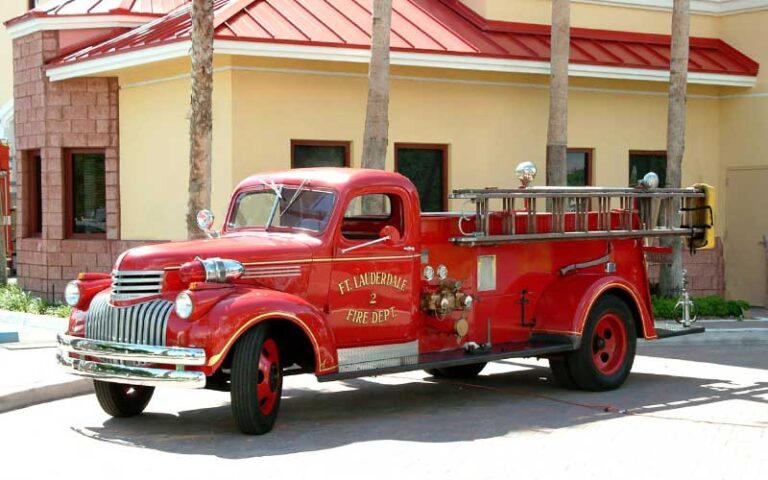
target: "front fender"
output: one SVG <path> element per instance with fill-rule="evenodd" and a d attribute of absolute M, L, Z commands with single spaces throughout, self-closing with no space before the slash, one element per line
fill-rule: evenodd
<path fill-rule="evenodd" d="M 634 285 L 622 277 L 591 274 L 571 274 L 557 279 L 544 291 L 537 304 L 535 314 L 538 323 L 533 333 L 569 335 L 582 335 L 590 309 L 600 296 L 611 291 L 616 291 L 632 303 L 629 307 L 639 315 L 644 339 L 656 338 L 656 333 L 651 312 L 649 310 L 649 299 Z"/>
<path fill-rule="evenodd" d="M 229 296 L 217 304 L 209 311 L 207 316 L 210 329 L 210 338 L 207 349 L 209 358 L 205 369 L 207 374 L 211 374 L 219 368 L 234 344 L 243 334 L 256 324 L 272 319 L 279 319 L 289 321 L 300 327 L 311 341 L 315 356 L 316 374 L 323 374 L 335 371 L 337 367 L 335 342 L 332 332 L 326 325 L 324 315 L 315 307 L 299 297 L 282 292 L 263 289 L 240 288 L 235 294 Z"/>

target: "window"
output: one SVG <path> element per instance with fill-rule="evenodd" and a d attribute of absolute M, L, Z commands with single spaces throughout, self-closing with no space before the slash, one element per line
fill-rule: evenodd
<path fill-rule="evenodd" d="M 277 191 L 270 189 L 242 193 L 237 199 L 233 213 L 228 226 L 232 228 L 251 228 L 300 229 L 318 232 L 323 230 L 327 224 L 333 209 L 335 197 L 333 193 L 280 185 Z"/>
<path fill-rule="evenodd" d="M 367 194 L 358 196 L 352 199 L 345 210 L 341 228 L 343 237 L 350 240 L 370 240 L 379 238 L 382 229 L 387 226 L 395 227 L 401 236 L 403 235 L 403 213 L 402 200 L 398 195 L 384 194 Z"/>
<path fill-rule="evenodd" d="M 106 232 L 106 200 L 105 177 L 105 157 L 103 152 L 71 151 L 66 158 L 66 172 L 67 210 L 66 226 L 68 236 L 86 236 L 103 237 Z"/>
<path fill-rule="evenodd" d="M 666 152 L 639 152 L 631 151 L 629 157 L 629 186 L 637 185 L 646 173 L 652 171 L 658 175 L 659 179 L 659 187 L 665 187 L 666 183 L 666 171 L 667 159 Z"/>
<path fill-rule="evenodd" d="M 592 149 L 568 149 L 567 154 L 567 186 L 587 186 L 592 185 L 592 172 L 593 168 L 592 161 Z"/>
<path fill-rule="evenodd" d="M 351 142 L 336 141 L 291 140 L 291 168 L 332 167 L 349 167 L 350 163 L 350 146 Z"/>
<path fill-rule="evenodd" d="M 25 229 L 24 236 L 29 237 L 34 237 L 41 236 L 42 232 L 42 159 L 39 151 L 28 151 L 24 153 L 23 160 L 24 164 L 23 171 L 23 187 L 25 200 L 24 207 L 24 217 Z"/>
<path fill-rule="evenodd" d="M 395 170 L 410 179 L 414 184 L 419 194 L 421 212 L 438 212 L 447 210 L 447 145 L 399 144 L 395 144 Z"/>

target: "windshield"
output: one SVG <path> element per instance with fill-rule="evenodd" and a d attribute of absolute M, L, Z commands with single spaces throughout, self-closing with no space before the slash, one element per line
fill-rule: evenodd
<path fill-rule="evenodd" d="M 324 230 L 330 217 L 334 205 L 335 197 L 333 193 L 305 188 L 279 185 L 274 188 L 266 188 L 262 190 L 241 193 L 238 197 L 228 224 L 228 228 L 262 228 L 277 227 L 301 229 L 317 232 Z"/>

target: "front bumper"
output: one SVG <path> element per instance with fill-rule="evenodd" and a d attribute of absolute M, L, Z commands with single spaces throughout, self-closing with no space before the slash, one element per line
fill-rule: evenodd
<path fill-rule="evenodd" d="M 69 373 L 103 381 L 136 385 L 188 388 L 205 388 L 206 378 L 203 372 L 184 370 L 184 366 L 200 366 L 206 364 L 206 355 L 204 349 L 141 345 L 88 339 L 58 334 L 57 341 L 59 348 L 56 359 Z M 174 365 L 176 369 L 158 368 L 123 364 L 120 362 L 132 362 L 162 365 Z M 79 358 L 73 357 L 69 354 L 76 354 Z M 85 360 L 86 356 L 95 360 Z"/>

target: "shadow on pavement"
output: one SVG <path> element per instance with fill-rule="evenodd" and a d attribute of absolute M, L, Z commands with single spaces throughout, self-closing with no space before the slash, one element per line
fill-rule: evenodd
<path fill-rule="evenodd" d="M 98 426 L 74 429 L 77 433 L 96 440 L 179 454 L 209 455 L 230 459 L 273 456 L 325 450 L 356 443 L 384 440 L 439 443 L 477 440 L 503 436 L 513 432 L 553 430 L 636 414 L 651 414 L 671 411 L 689 406 L 738 399 L 768 403 L 768 383 L 737 385 L 717 380 L 633 373 L 623 388 L 612 392 L 593 393 L 561 390 L 551 383 L 549 368 L 525 366 L 527 370 L 480 376 L 465 382 L 406 379 L 413 381 L 399 385 L 384 385 L 368 379 L 357 379 L 343 382 L 351 390 L 332 392 L 320 392 L 311 389 L 286 388 L 278 422 L 273 432 L 265 436 L 251 437 L 239 434 L 232 419 L 229 405 L 181 412 L 177 415 L 150 413 L 131 419 L 111 419 Z M 747 428 L 765 428 L 768 422 L 734 424 Z M 713 423 L 713 419 L 689 420 Z"/>

